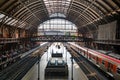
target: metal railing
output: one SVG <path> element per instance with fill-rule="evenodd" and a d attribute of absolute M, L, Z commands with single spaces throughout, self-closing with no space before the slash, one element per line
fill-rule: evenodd
<path fill-rule="evenodd" d="M 1 44 L 4 43 L 2 44 L 6 43 L 10 43 L 19 42 L 21 40 L 18 38 L 0 38 L 0 42 Z"/>
<path fill-rule="evenodd" d="M 111 44 L 120 45 L 120 40 L 94 40 L 95 43 L 100 43 L 107 44 Z"/>
<path fill-rule="evenodd" d="M 61 42 L 87 42 L 92 41 L 92 38 L 85 38 L 80 36 L 76 36 L 64 35 L 43 35 L 41 36 L 37 36 L 22 38 L 0 38 L 0 44 L 11 43 L 23 42 L 28 41 L 37 42 L 41 41 L 39 42 L 52 42 L 56 41 Z"/>

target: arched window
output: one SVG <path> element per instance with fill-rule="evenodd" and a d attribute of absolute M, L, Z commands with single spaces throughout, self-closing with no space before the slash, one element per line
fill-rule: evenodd
<path fill-rule="evenodd" d="M 76 25 L 71 22 L 67 20 L 61 19 L 52 19 L 50 20 L 43 22 L 45 23 L 40 24 L 40 26 L 38 28 L 38 35 L 75 35 L 77 32 L 77 27 L 75 26 Z"/>

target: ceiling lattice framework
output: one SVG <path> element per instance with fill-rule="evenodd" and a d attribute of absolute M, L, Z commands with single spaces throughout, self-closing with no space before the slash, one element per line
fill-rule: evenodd
<path fill-rule="evenodd" d="M 0 22 L 4 24 L 21 28 L 28 29 L 32 30 L 37 29 L 38 25 L 39 25 L 43 22 L 49 19 L 53 18 L 54 17 L 49 17 L 53 14 L 58 13 L 63 14 L 65 15 L 64 19 L 68 20 L 74 23 L 78 28 L 80 32 L 84 33 L 89 31 L 96 30 L 98 25 L 102 24 L 107 23 L 114 20 L 119 16 L 120 12 L 120 0 L 0 0 Z M 56 18 L 58 17 L 57 15 Z M 63 18 L 62 16 L 61 18 Z"/>

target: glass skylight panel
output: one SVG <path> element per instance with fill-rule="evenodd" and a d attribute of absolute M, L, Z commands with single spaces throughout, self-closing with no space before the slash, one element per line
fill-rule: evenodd
<path fill-rule="evenodd" d="M 26 25 L 25 29 L 28 29 L 32 27 L 31 25 Z"/>
<path fill-rule="evenodd" d="M 10 25 L 16 20 L 14 19 L 10 21 L 6 24 Z"/>
<path fill-rule="evenodd" d="M 9 22 L 12 18 L 11 17 L 9 18 L 5 21 L 5 23 Z"/>
<path fill-rule="evenodd" d="M 0 22 L 2 22 L 2 19 L 0 19 Z"/>
<path fill-rule="evenodd" d="M 5 15 L 0 13 L 0 19 L 4 17 L 5 17 Z"/>
<path fill-rule="evenodd" d="M 17 27 L 22 28 L 23 28 L 27 25 L 23 22 L 19 22 L 22 23 Z"/>
<path fill-rule="evenodd" d="M 5 24 L 12 26 L 16 26 L 17 27 L 22 28 L 26 26 L 26 23 L 22 21 L 17 21 L 19 20 L 14 19 L 11 17 L 6 16 L 6 18 L 4 14 L 0 13 L 0 22 L 1 22 L 3 17 L 5 17 Z"/>
<path fill-rule="evenodd" d="M 66 15 L 68 9 L 70 4 L 71 0 L 43 0 L 48 11 L 49 15 L 56 13 L 61 13 L 65 15 Z M 51 17 L 52 17 L 52 16 L 51 15 Z"/>
<path fill-rule="evenodd" d="M 15 20 L 12 24 L 11 22 L 11 25 L 15 26 L 18 21 L 19 20 Z"/>

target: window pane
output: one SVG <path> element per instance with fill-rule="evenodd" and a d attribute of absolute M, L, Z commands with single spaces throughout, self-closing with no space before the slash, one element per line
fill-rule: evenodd
<path fill-rule="evenodd" d="M 63 19 L 52 19 L 45 22 L 43 24 L 40 24 L 40 26 L 38 27 L 38 30 L 40 32 L 40 31 L 43 32 L 43 31 L 55 31 L 55 32 L 60 31 L 64 33 L 66 32 L 70 32 L 71 34 L 72 32 L 74 33 L 77 32 L 77 29 L 75 25 L 68 21 Z M 44 30 L 42 31 L 42 30 Z M 39 34 L 41 34 L 39 33 Z"/>

